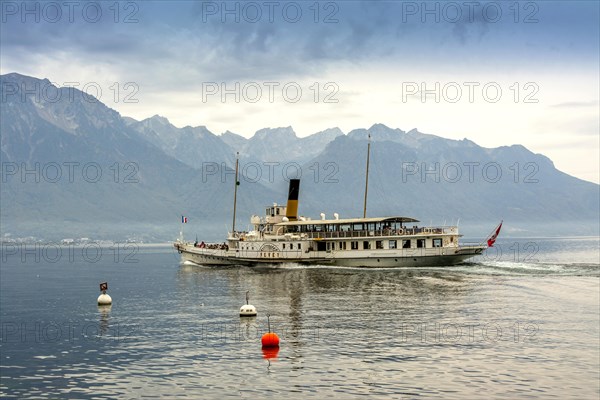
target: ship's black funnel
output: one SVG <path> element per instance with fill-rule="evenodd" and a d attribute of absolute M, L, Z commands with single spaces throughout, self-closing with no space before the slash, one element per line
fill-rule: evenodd
<path fill-rule="evenodd" d="M 290 179 L 290 182 L 288 196 L 286 211 L 286 217 L 291 221 L 296 221 L 298 218 L 298 202 L 300 179 Z"/>

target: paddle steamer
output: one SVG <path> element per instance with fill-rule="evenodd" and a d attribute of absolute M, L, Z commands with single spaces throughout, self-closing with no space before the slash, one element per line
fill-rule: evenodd
<path fill-rule="evenodd" d="M 326 219 L 324 214 L 317 220 L 297 216 L 300 180 L 290 179 L 287 205 L 270 205 L 262 217 L 254 215 L 250 219 L 252 229 L 247 232 L 232 230 L 228 235 L 226 242 L 219 244 L 177 241 L 174 246 L 181 254 L 182 260 L 202 265 L 269 264 L 294 263 L 359 267 L 394 267 L 443 266 L 456 264 L 482 253 L 488 244 L 464 245 L 459 244 L 460 233 L 457 226 L 428 227 L 419 225 L 417 219 L 401 216 L 340 219 L 336 213 L 333 219 Z"/>

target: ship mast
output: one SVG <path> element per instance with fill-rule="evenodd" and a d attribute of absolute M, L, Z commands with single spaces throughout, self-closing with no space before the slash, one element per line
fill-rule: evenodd
<path fill-rule="evenodd" d="M 233 215 L 232 230 L 232 236 L 235 232 L 236 213 L 237 195 L 237 188 L 239 184 L 238 178 L 239 156 L 239 152 L 236 152 L 236 161 L 235 172 L 234 193 Z"/>
<path fill-rule="evenodd" d="M 370 156 L 371 136 L 369 132 L 368 139 L 368 148 L 367 152 L 366 171 L 366 180 L 365 184 L 364 203 L 363 214 L 363 218 L 366 218 L 367 200 L 368 189 L 369 167 Z"/>

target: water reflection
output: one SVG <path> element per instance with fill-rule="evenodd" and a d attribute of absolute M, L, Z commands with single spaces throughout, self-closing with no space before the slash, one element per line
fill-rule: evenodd
<path fill-rule="evenodd" d="M 105 336 L 109 331 L 110 326 L 109 325 L 109 318 L 112 307 L 112 305 L 100 305 L 99 304 L 98 309 L 100 315 L 99 328 L 99 335 L 101 336 Z"/>
<path fill-rule="evenodd" d="M 279 335 L 291 361 L 292 369 L 301 369 L 308 352 L 321 342 L 336 343 L 341 341 L 352 347 L 361 345 L 360 331 L 379 332 L 376 341 L 395 340 L 410 335 L 417 336 L 415 327 L 430 326 L 454 318 L 463 318 L 468 310 L 464 311 L 462 305 L 477 302 L 477 279 L 458 273 L 427 269 L 395 270 L 373 270 L 295 267 L 267 268 L 230 267 L 225 269 L 182 265 L 177 272 L 177 302 L 206 301 L 208 310 L 198 315 L 199 321 L 212 328 L 226 324 L 237 325 L 228 327 L 229 336 L 250 346 L 267 330 L 266 321 L 262 317 L 268 313 L 272 315 L 271 320 L 272 330 Z M 234 317 L 239 309 L 238 299 L 243 298 L 248 290 L 252 293 L 252 302 L 258 310 L 259 319 Z M 203 297 L 207 292 L 225 301 L 216 304 L 212 299 Z"/>
<path fill-rule="evenodd" d="M 245 267 L 213 268 L 197 266 L 181 265 L 176 276 L 182 289 L 199 289 L 209 286 L 213 287 L 224 280 L 228 289 L 236 291 L 243 287 L 247 288 L 241 294 L 242 299 L 246 290 L 257 293 L 254 297 L 266 297 L 276 298 L 285 296 L 290 300 L 292 308 L 301 308 L 303 295 L 331 293 L 356 295 L 367 294 L 377 291 L 392 292 L 399 290 L 435 296 L 445 296 L 449 294 L 459 294 L 470 286 L 470 278 L 464 274 L 425 269 L 399 270 L 381 270 L 314 268 L 249 268 Z M 301 317 L 295 313 L 294 318 Z"/>
<path fill-rule="evenodd" d="M 262 348 L 263 359 L 272 360 L 277 358 L 280 350 L 279 346 L 274 348 Z"/>
<path fill-rule="evenodd" d="M 250 340 L 259 337 L 259 328 L 257 322 L 257 317 L 240 317 L 240 329 L 239 329 L 241 340 Z"/>

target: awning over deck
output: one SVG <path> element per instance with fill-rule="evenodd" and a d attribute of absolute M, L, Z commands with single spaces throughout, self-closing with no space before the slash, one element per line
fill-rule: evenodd
<path fill-rule="evenodd" d="M 281 222 L 274 225 L 276 226 L 293 226 L 316 225 L 346 224 L 365 223 L 415 223 L 420 221 L 410 217 L 394 216 L 396 217 L 385 217 L 363 218 L 339 219 L 334 219 L 322 220 L 318 219 L 301 221 L 301 220 L 295 221 Z"/>

